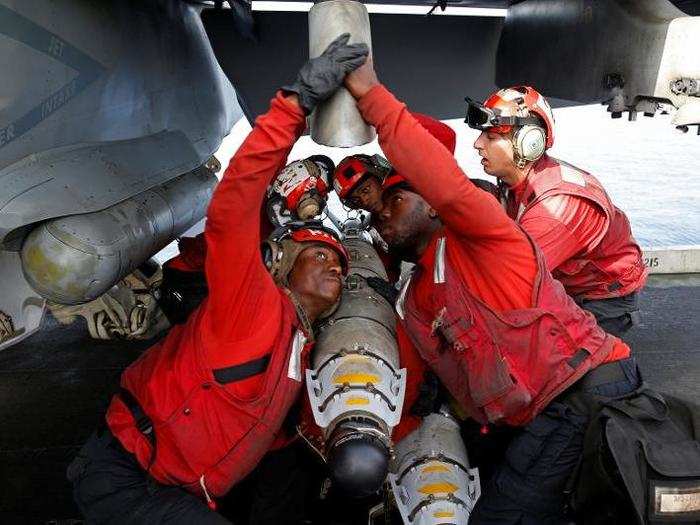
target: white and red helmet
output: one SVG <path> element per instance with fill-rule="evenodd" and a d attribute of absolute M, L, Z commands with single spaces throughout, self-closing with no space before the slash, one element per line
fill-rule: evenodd
<path fill-rule="evenodd" d="M 554 143 L 554 124 L 555 120 L 550 105 L 538 91 L 529 86 L 516 86 L 510 88 L 502 89 L 489 96 L 483 104 L 479 103 L 467 98 L 468 107 L 465 122 L 471 127 L 482 131 L 487 129 L 500 133 L 508 133 L 512 128 L 526 125 L 543 126 L 546 134 L 545 149 L 551 148 Z"/>
<path fill-rule="evenodd" d="M 268 188 L 267 193 L 268 205 L 281 201 L 282 207 L 303 220 L 309 219 L 321 213 L 322 209 L 325 205 L 330 186 L 330 178 L 335 166 L 331 159 L 322 155 L 315 155 L 306 159 L 294 161 L 283 168 Z"/>

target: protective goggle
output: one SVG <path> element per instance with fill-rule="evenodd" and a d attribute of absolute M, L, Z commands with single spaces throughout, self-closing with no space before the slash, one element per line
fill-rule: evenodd
<path fill-rule="evenodd" d="M 502 116 L 499 109 L 490 108 L 479 102 L 475 101 L 468 97 L 464 97 L 467 104 L 466 118 L 464 122 L 471 128 L 483 131 L 490 129 L 504 127 L 504 132 L 514 126 L 521 126 L 529 124 L 535 125 L 539 125 L 539 120 L 534 116 L 523 117 L 519 116 Z"/>

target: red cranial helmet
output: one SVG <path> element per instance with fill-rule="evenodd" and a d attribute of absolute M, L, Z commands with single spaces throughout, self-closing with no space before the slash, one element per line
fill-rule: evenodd
<path fill-rule="evenodd" d="M 341 201 L 345 203 L 354 189 L 368 176 L 374 176 L 381 182 L 389 171 L 391 167 L 387 161 L 379 155 L 370 156 L 363 154 L 356 154 L 344 158 L 338 165 L 334 173 L 334 177 L 333 186 Z"/>
<path fill-rule="evenodd" d="M 515 127 L 530 125 L 538 126 L 544 128 L 546 137 L 545 144 L 545 149 L 549 149 L 554 144 L 554 116 L 548 102 L 537 90 L 528 86 L 518 86 L 499 90 L 489 96 L 483 104 L 467 99 L 468 105 L 466 122 L 472 128 L 482 130 L 490 129 L 498 133 L 508 133 Z"/>
<path fill-rule="evenodd" d="M 288 276 L 298 256 L 305 248 L 315 245 L 321 245 L 326 246 L 336 251 L 340 259 L 343 274 L 347 275 L 350 258 L 348 253 L 336 232 L 326 227 L 319 221 L 294 221 L 277 228 L 262 245 L 262 254 L 264 263 L 277 283 L 286 286 Z"/>
<path fill-rule="evenodd" d="M 294 241 L 300 243 L 313 243 L 325 245 L 336 251 L 339 256 L 344 275 L 347 274 L 349 266 L 349 255 L 345 247 L 340 240 L 334 231 L 324 227 L 305 227 L 291 231 L 290 238 Z"/>

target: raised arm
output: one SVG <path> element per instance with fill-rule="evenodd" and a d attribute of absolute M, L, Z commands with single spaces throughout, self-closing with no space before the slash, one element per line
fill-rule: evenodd
<path fill-rule="evenodd" d="M 277 291 L 261 260 L 260 251 L 261 208 L 266 188 L 274 176 L 281 170 L 294 143 L 303 132 L 305 125 L 305 114 L 293 97 L 287 98 L 279 92 L 272 102 L 269 111 L 257 119 L 255 126 L 230 162 L 215 192 L 208 210 L 205 234 L 207 244 L 206 273 L 209 290 L 208 308 L 214 318 L 229 321 L 216 324 L 217 337 L 229 338 L 227 332 L 233 333 L 234 320 L 250 320 L 255 314 L 256 306 Z M 237 337 L 246 337 L 238 327 L 235 331 Z"/>
<path fill-rule="evenodd" d="M 460 168 L 452 155 L 426 130 L 411 115 L 404 104 L 397 100 L 377 79 L 371 59 L 365 64 L 347 76 L 345 83 L 349 90 L 358 100 L 358 107 L 366 121 L 376 127 L 381 147 L 395 168 L 438 213 L 442 221 L 454 231 L 468 237 L 499 238 L 523 237 L 520 231 L 493 197 L 475 187 Z"/>
<path fill-rule="evenodd" d="M 383 86 L 377 85 L 359 100 L 358 106 L 364 118 L 377 128 L 380 145 L 395 168 L 438 213 L 442 221 L 454 231 L 470 237 L 510 237 L 517 229 L 496 199 L 473 185 L 448 150 L 415 120 L 404 104 L 400 102 Z"/>
<path fill-rule="evenodd" d="M 261 209 L 266 188 L 283 166 L 294 143 L 305 129 L 305 114 L 310 113 L 318 103 L 333 94 L 342 83 L 346 74 L 363 63 L 369 51 L 365 44 L 348 44 L 350 34 L 344 34 L 334 40 L 320 56 L 309 60 L 300 70 L 296 80 L 293 84 L 283 87 L 272 102 L 268 113 L 258 118 L 254 128 L 231 161 L 213 197 L 208 211 L 205 232 L 207 245 L 206 274 L 210 293 L 205 309 L 209 317 L 208 326 L 220 341 L 243 340 L 265 331 L 262 322 L 274 318 L 274 308 L 280 309 L 279 294 L 261 259 L 260 251 Z"/>

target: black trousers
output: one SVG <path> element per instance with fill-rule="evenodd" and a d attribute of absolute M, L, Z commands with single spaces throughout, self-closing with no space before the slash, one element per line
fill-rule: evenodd
<path fill-rule="evenodd" d="M 92 434 L 68 469 L 67 476 L 74 486 L 74 499 L 88 523 L 126 523 L 131 524 L 150 523 L 181 523 L 275 525 L 296 525 L 304 522 L 313 509 L 309 509 L 310 495 L 317 492 L 316 485 L 324 471 L 320 463 L 300 441 L 281 449 L 269 452 L 260 462 L 255 470 L 225 496 L 217 501 L 217 512 L 212 511 L 201 499 L 178 487 L 160 484 L 147 475 L 131 454 L 127 452 L 106 428 Z"/>
<path fill-rule="evenodd" d="M 232 523 L 207 507 L 203 501 L 179 487 L 160 484 L 148 476 L 132 455 L 127 452 L 108 430 L 94 432 L 68 468 L 67 476 L 74 486 L 74 498 L 87 523 L 124 524 L 154 524 L 158 523 L 181 524 L 202 524 L 220 525 Z"/>
<path fill-rule="evenodd" d="M 547 406 L 532 422 L 512 434 L 505 450 L 505 454 L 484 486 L 470 519 L 470 525 L 481 524 L 559 524 L 568 523 L 566 490 L 577 467 L 583 451 L 584 437 L 589 421 L 589 415 L 577 412 L 560 397 Z M 620 362 L 625 378 L 611 383 L 599 385 L 583 391 L 587 394 L 611 398 L 625 395 L 635 390 L 642 383 L 633 357 Z M 475 458 L 474 451 L 467 445 L 470 457 Z M 488 433 L 483 439 L 489 440 Z"/>
<path fill-rule="evenodd" d="M 624 334 L 634 326 L 640 322 L 640 314 L 638 306 L 639 294 L 635 292 L 625 296 L 605 299 L 591 300 L 584 300 L 579 302 L 579 306 L 593 314 L 596 318 L 598 325 L 606 332 L 622 339 Z"/>

